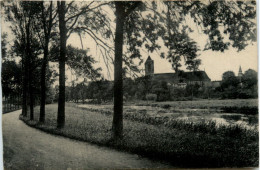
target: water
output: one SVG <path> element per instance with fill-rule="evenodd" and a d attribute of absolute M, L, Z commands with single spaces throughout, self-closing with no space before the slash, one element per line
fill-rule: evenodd
<path fill-rule="evenodd" d="M 172 121 L 173 120 L 184 120 L 188 122 L 198 123 L 200 122 L 215 121 L 217 125 L 239 125 L 249 129 L 256 128 L 258 127 L 258 115 L 248 115 L 237 113 L 220 113 L 222 112 L 215 110 L 217 109 L 191 109 L 189 108 L 185 109 L 181 109 L 171 108 L 165 109 L 160 107 L 144 106 L 126 105 L 128 106 L 124 106 L 124 112 L 131 113 L 135 113 L 137 112 L 141 114 L 146 114 L 150 116 L 151 117 L 170 117 Z M 80 107 L 97 110 L 109 111 L 113 112 L 113 105 L 90 105 L 86 104 L 84 105 L 78 105 L 78 107 Z"/>

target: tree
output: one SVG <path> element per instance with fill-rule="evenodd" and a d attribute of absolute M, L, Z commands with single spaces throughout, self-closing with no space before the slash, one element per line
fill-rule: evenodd
<path fill-rule="evenodd" d="M 7 46 L 6 48 L 7 44 L 7 33 L 3 33 L 2 35 L 1 33 L 1 56 L 3 61 L 5 61 L 7 57 Z"/>
<path fill-rule="evenodd" d="M 157 99 L 155 100 L 160 101 L 165 101 L 170 99 L 170 93 L 169 88 L 167 84 L 167 82 L 163 81 L 159 82 L 154 82 L 152 89 L 152 93 L 157 95 Z"/>
<path fill-rule="evenodd" d="M 123 81 L 123 87 L 124 97 L 125 95 L 126 99 L 130 99 L 129 98 L 134 96 L 136 89 L 136 87 L 134 83 L 134 82 L 135 81 L 130 78 L 124 78 Z"/>
<path fill-rule="evenodd" d="M 257 72 L 255 70 L 249 69 L 246 71 L 245 72 L 242 77 L 242 81 L 241 79 L 243 85 L 245 88 L 249 88 L 249 89 L 253 87 L 254 86 L 256 86 L 258 81 L 257 76 Z"/>
<path fill-rule="evenodd" d="M 237 98 L 238 96 L 238 90 L 239 80 L 235 75 L 233 71 L 228 71 L 224 73 L 223 73 L 222 77 L 221 88 L 223 92 L 222 93 L 222 98 Z"/>
<path fill-rule="evenodd" d="M 145 47 L 152 52 L 153 50 L 161 48 L 156 42 L 159 36 L 163 39 L 165 46 L 169 48 L 168 57 L 178 69 L 180 62 L 180 58 L 182 57 L 186 58 L 186 61 L 196 59 L 198 48 L 196 42 L 189 38 L 192 30 L 185 21 L 187 16 L 191 17 L 203 33 L 208 35 L 209 39 L 204 50 L 223 51 L 227 50 L 230 45 L 238 50 L 242 50 L 247 46 L 249 41 L 255 41 L 256 26 L 255 22 L 256 10 L 256 1 L 248 1 L 244 2 L 240 1 L 212 1 L 205 3 L 202 1 L 164 1 L 162 5 L 157 5 L 156 2 L 146 3 L 134 1 L 136 2 L 115 2 L 116 26 L 115 49 L 115 57 L 114 70 L 115 74 L 114 79 L 114 106 L 113 127 L 112 125 L 114 139 L 122 137 L 123 124 L 122 115 L 123 110 L 122 73 L 122 66 L 124 34 L 124 27 L 127 34 L 132 36 L 128 36 L 129 45 L 128 49 L 132 52 L 133 56 L 139 56 L 138 49 L 135 47 L 140 47 L 141 43 L 149 40 L 150 44 L 145 44 Z M 145 16 L 133 11 L 138 6 L 142 6 L 140 5 L 145 4 L 146 9 L 150 9 L 154 14 L 149 13 Z M 143 32 L 146 37 L 145 41 L 140 42 L 137 38 L 141 37 L 139 32 L 144 28 Z M 145 23 L 143 27 L 139 26 L 143 23 Z M 161 57 L 165 57 L 164 53 L 162 53 Z M 228 41 L 223 37 L 227 36 Z M 162 6 L 164 8 L 159 9 Z"/>
<path fill-rule="evenodd" d="M 4 61 L 2 64 L 2 75 L 1 73 L 2 81 L 1 79 L 2 85 L 2 90 L 3 96 L 16 95 L 18 95 L 22 90 L 22 78 L 21 80 L 22 75 L 21 68 L 21 64 L 18 64 L 14 61 Z"/>
<path fill-rule="evenodd" d="M 128 16 L 141 2 L 121 2 L 117 1 L 119 2 L 115 2 L 116 13 L 116 22 L 115 43 L 115 53 L 114 74 L 114 111 L 112 127 L 113 137 L 115 139 L 122 138 L 123 130 L 123 84 L 122 67 L 123 55 L 124 29 L 124 25 Z"/>
<path fill-rule="evenodd" d="M 188 64 L 187 69 L 191 71 L 192 71 L 192 75 L 194 76 L 194 72 L 199 70 L 198 68 L 201 63 L 201 60 L 199 59 L 188 59 L 190 60 L 186 61 L 187 66 Z M 187 87 L 191 88 L 191 100 L 193 100 L 194 91 L 193 89 L 194 87 L 196 91 L 195 92 L 198 90 L 198 86 L 195 83 L 195 87 L 193 84 L 191 84 Z"/>
<path fill-rule="evenodd" d="M 12 51 L 18 56 L 22 57 L 22 63 L 23 77 L 22 75 L 23 83 L 23 92 L 22 99 L 23 97 L 22 115 L 27 116 L 27 112 L 28 96 L 30 96 L 30 119 L 33 119 L 34 96 L 33 91 L 33 72 L 37 68 L 36 59 L 40 52 L 39 48 L 39 44 L 35 35 L 33 28 L 39 8 L 38 2 L 12 2 L 4 4 L 6 16 L 7 20 L 12 23 L 10 27 L 13 33 L 16 38 L 13 47 Z"/>
<path fill-rule="evenodd" d="M 223 88 L 227 88 L 231 86 L 236 87 L 238 86 L 239 82 L 238 78 L 236 77 L 233 71 L 228 71 L 224 73 L 223 72 L 221 86 Z"/>
<path fill-rule="evenodd" d="M 66 25 L 65 16 L 66 10 L 65 1 L 64 1 L 59 2 L 58 0 L 57 4 L 58 8 L 59 22 L 60 40 L 60 46 L 59 65 L 59 92 L 58 107 L 57 126 L 58 128 L 62 128 L 64 126 L 65 122 L 65 65 L 66 51 L 67 33 L 67 29 Z"/>
<path fill-rule="evenodd" d="M 53 9 L 53 2 L 51 1 L 49 5 L 47 7 L 43 4 L 47 4 L 43 1 L 41 3 L 41 13 L 39 19 L 40 17 L 40 25 L 42 26 L 43 30 L 43 37 L 39 37 L 41 40 L 42 44 L 41 44 L 44 51 L 44 55 L 42 60 L 41 73 L 41 95 L 40 110 L 40 114 L 39 121 L 43 123 L 45 120 L 45 113 L 46 95 L 46 69 L 48 62 L 49 48 L 49 44 L 51 36 L 51 31 L 54 24 L 54 20 L 56 16 L 57 12 L 54 16 L 53 14 L 54 10 Z"/>
<path fill-rule="evenodd" d="M 257 88 L 258 83 L 257 72 L 255 70 L 249 69 L 243 74 L 243 75 L 241 79 L 241 85 L 242 87 L 239 96 L 241 98 L 257 98 L 258 94 L 258 86 Z"/>
<path fill-rule="evenodd" d="M 100 70 L 101 72 L 101 68 L 94 68 L 93 66 L 96 62 L 96 61 L 92 56 L 88 55 L 89 49 L 86 50 L 82 49 L 75 48 L 70 45 L 67 48 L 67 56 L 68 54 L 66 61 L 68 62 L 66 62 L 69 67 L 75 71 L 76 75 L 81 76 L 82 76 L 85 78 L 90 78 L 91 80 L 95 80 L 101 77 Z"/>
<path fill-rule="evenodd" d="M 2 79 L 1 80 L 2 86 L 2 90 L 3 96 L 15 95 L 19 95 L 20 92 L 21 94 L 22 81 L 21 76 L 22 78 L 21 65 L 21 64 L 15 62 L 8 54 L 7 43 L 8 45 L 7 38 L 7 33 L 3 33 L 2 35 L 1 44 L 2 63 L 2 68 L 1 75 Z"/>
<path fill-rule="evenodd" d="M 97 9 L 98 9 L 103 5 L 108 3 L 97 3 L 97 5 L 92 7 L 93 3 L 95 4 L 95 2 L 90 2 L 85 5 L 81 7 L 78 6 L 82 4 L 79 4 L 72 1 L 66 5 L 66 2 L 63 1 L 59 2 L 58 0 L 57 4 L 58 8 L 59 24 L 59 32 L 60 30 L 59 37 L 59 92 L 58 107 L 57 126 L 58 128 L 62 128 L 65 124 L 65 66 L 67 51 L 66 47 L 67 41 L 70 35 L 74 32 L 79 32 L 79 30 L 87 30 L 87 32 L 96 38 L 95 34 L 87 27 L 82 27 L 81 28 L 82 24 L 86 24 L 86 22 L 89 22 L 89 18 L 88 14 L 92 16 L 92 19 Z M 95 27 L 95 23 L 99 23 L 101 21 L 97 20 L 97 21 L 93 20 L 93 22 Z M 94 14 L 92 13 L 94 10 Z"/>

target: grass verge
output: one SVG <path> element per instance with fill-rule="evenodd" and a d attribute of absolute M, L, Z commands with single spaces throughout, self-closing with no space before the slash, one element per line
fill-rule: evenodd
<path fill-rule="evenodd" d="M 174 101 L 156 102 L 138 102 L 137 105 L 146 106 L 163 107 L 182 108 L 186 109 L 187 108 L 195 108 L 199 109 L 210 108 L 214 108 L 233 107 L 258 107 L 258 99 L 228 99 L 222 100 L 212 99 L 210 100 L 203 100 L 185 101 Z"/>
<path fill-rule="evenodd" d="M 166 126 L 162 124 L 157 125 L 128 119 L 124 119 L 124 138 L 118 142 L 111 141 L 111 134 L 112 116 L 109 114 L 107 115 L 96 112 L 85 110 L 71 106 L 66 106 L 66 126 L 62 129 L 56 129 L 56 119 L 57 105 L 46 105 L 46 120 L 44 124 L 40 124 L 36 121 L 31 121 L 27 118 L 20 117 L 26 124 L 50 133 L 60 135 L 74 139 L 85 141 L 104 146 L 112 147 L 117 149 L 142 155 L 154 159 L 167 161 L 176 167 L 194 168 L 233 167 L 258 167 L 258 132 L 253 130 L 247 130 L 242 127 L 226 127 L 222 126 L 218 127 L 213 123 L 208 123 L 202 124 L 198 127 L 189 123 L 186 128 L 185 122 L 181 122 L 172 126 Z M 35 120 L 39 119 L 39 107 L 35 108 Z"/>

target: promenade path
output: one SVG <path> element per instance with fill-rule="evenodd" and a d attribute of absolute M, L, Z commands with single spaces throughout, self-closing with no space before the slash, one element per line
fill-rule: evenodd
<path fill-rule="evenodd" d="M 64 170 L 69 169 L 94 169 L 111 168 L 115 169 L 122 168 L 132 169 L 139 168 L 170 168 L 170 166 L 141 157 L 137 155 L 118 151 L 109 148 L 97 146 L 86 142 L 82 142 L 58 136 L 52 135 L 30 127 L 18 119 L 22 111 L 16 111 L 6 114 L 4 114 L 2 118 L 4 157 L 4 163 L 5 169 L 53 169 L 57 170 L 60 169 Z"/>

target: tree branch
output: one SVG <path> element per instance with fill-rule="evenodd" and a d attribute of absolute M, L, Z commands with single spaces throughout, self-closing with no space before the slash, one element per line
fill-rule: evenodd
<path fill-rule="evenodd" d="M 110 4 L 108 3 L 104 3 L 90 9 L 89 8 L 90 5 L 96 1 L 92 1 L 88 6 L 81 8 L 81 11 L 77 14 L 74 15 L 70 17 L 66 20 L 64 21 L 67 22 L 72 19 L 81 15 L 89 11 L 91 11 L 104 5 Z"/>
<path fill-rule="evenodd" d="M 98 37 L 96 36 L 94 32 L 90 29 L 86 27 L 79 27 L 76 29 L 81 29 L 85 31 L 95 40 L 97 39 L 99 41 L 108 48 L 113 51 L 114 51 L 114 48 L 113 48 L 108 45 Z"/>
<path fill-rule="evenodd" d="M 143 2 L 139 1 L 135 1 L 133 5 L 131 5 L 129 9 L 126 11 L 124 15 L 125 15 L 126 18 L 135 8 L 136 8 Z"/>
<path fill-rule="evenodd" d="M 74 2 L 75 1 L 71 1 L 67 6 L 66 10 L 65 8 L 65 13 L 67 13 L 68 9 L 71 7 Z"/>
<path fill-rule="evenodd" d="M 68 30 L 72 30 L 72 29 L 75 25 L 77 22 L 80 15 L 78 15 L 72 24 L 68 29 Z"/>

